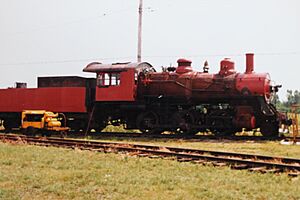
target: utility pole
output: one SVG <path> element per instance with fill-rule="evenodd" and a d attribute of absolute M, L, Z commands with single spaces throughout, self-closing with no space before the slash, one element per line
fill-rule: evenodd
<path fill-rule="evenodd" d="M 142 20 L 143 4 L 143 0 L 140 0 L 139 3 L 139 8 L 138 12 L 139 14 L 138 29 L 138 47 L 137 58 L 137 62 L 141 62 L 141 58 L 142 44 Z"/>

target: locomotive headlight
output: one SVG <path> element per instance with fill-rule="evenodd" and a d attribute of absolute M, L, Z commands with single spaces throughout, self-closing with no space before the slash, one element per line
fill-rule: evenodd
<path fill-rule="evenodd" d="M 270 92 L 273 93 L 277 93 L 279 90 L 280 87 L 281 89 L 282 85 L 276 85 L 274 86 L 270 86 Z"/>

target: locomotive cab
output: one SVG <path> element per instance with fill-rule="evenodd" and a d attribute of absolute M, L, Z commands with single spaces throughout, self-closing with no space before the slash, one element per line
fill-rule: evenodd
<path fill-rule="evenodd" d="M 136 92 L 138 75 L 142 72 L 144 73 L 150 71 L 154 71 L 154 68 L 150 64 L 145 62 L 137 63 L 119 63 L 109 64 L 95 63 L 90 63 L 83 71 L 86 72 L 92 72 L 96 73 L 97 83 L 95 101 L 110 101 L 108 102 L 115 101 L 126 101 L 131 102 L 136 100 Z"/>

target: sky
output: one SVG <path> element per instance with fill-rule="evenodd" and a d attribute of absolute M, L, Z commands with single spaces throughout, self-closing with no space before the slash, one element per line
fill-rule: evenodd
<path fill-rule="evenodd" d="M 283 85 L 279 93 L 281 99 L 285 99 L 287 89 L 300 90 L 300 0 L 254 0 L 250 1 L 236 0 L 144 0 L 142 60 L 150 63 L 158 69 L 162 66 L 176 65 L 176 60 L 181 57 L 193 60 L 193 68 L 198 71 L 202 70 L 204 61 L 208 60 L 211 73 L 217 73 L 219 69 L 219 63 L 223 58 L 228 57 L 235 61 L 236 71 L 245 72 L 245 53 L 250 52 L 255 53 L 255 72 L 270 72 L 273 83 Z M 81 72 L 88 63 L 96 61 L 106 63 L 136 61 L 137 48 L 138 0 L 28 0 L 24 1 L 16 0 L 0 0 L 0 88 L 13 87 L 15 82 L 27 82 L 29 87 L 36 87 L 38 76 L 74 75 L 94 78 L 94 74 Z"/>

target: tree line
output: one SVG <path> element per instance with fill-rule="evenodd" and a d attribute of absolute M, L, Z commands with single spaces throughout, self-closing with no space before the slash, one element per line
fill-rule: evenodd
<path fill-rule="evenodd" d="M 300 104 L 300 91 L 296 90 L 295 91 L 291 90 L 287 90 L 287 99 L 286 101 L 282 101 L 280 100 L 278 95 L 276 93 L 273 97 L 271 101 L 272 104 L 275 105 L 278 110 L 282 112 L 291 112 L 292 105 L 298 104 L 299 106 Z M 300 110 L 300 109 L 298 109 L 297 111 L 299 114 Z"/>

